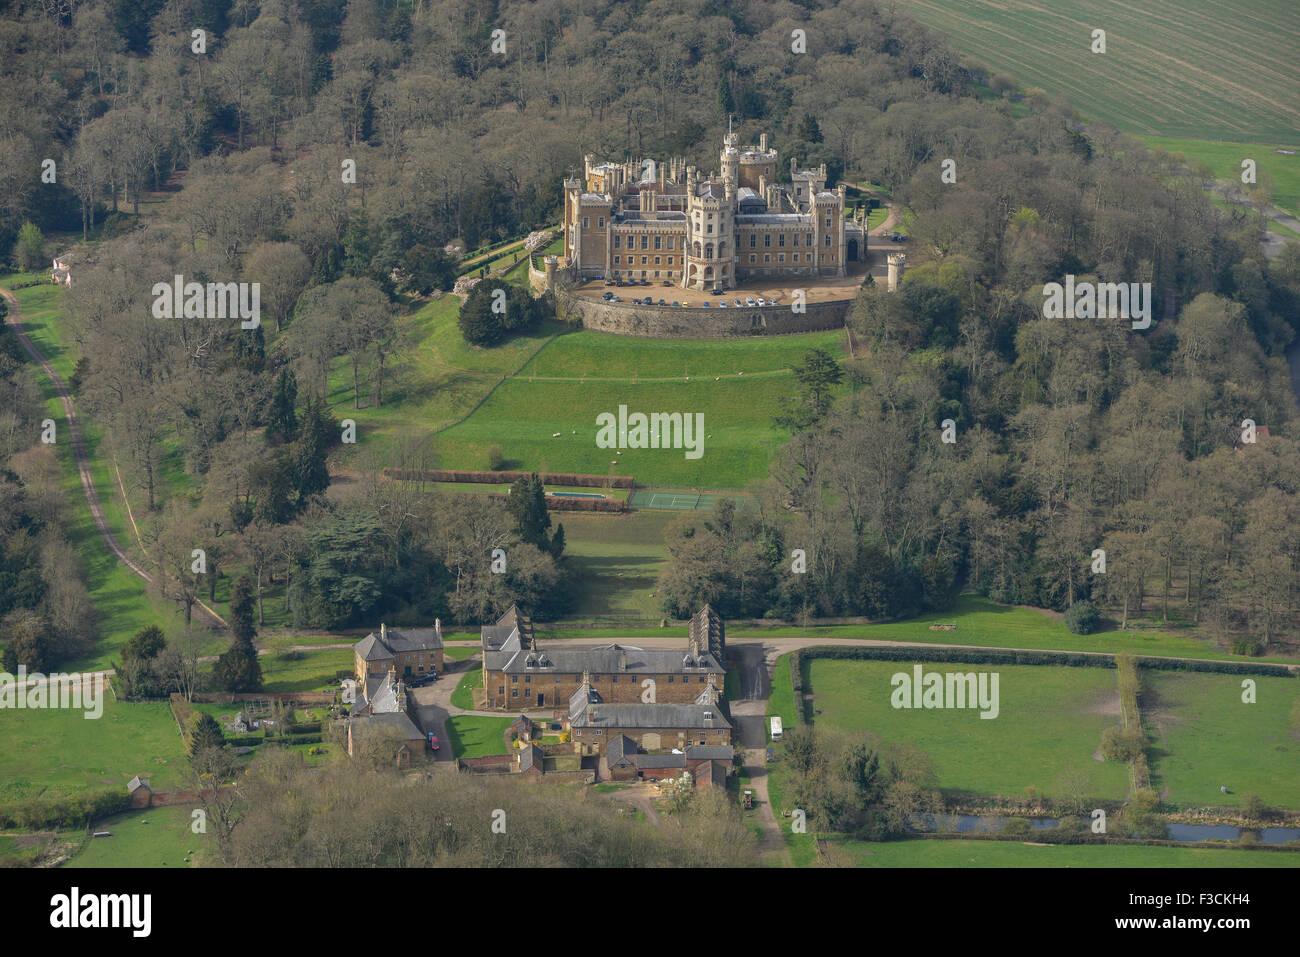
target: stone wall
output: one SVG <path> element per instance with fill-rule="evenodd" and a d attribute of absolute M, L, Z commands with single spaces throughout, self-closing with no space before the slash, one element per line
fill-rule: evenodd
<path fill-rule="evenodd" d="M 743 308 L 699 308 L 640 306 L 629 303 L 608 303 L 573 295 L 562 306 L 562 318 L 581 319 L 584 328 L 610 333 L 650 338 L 721 338 L 798 333 L 843 328 L 853 300 L 808 303 L 804 313 L 795 313 L 790 305 Z"/>

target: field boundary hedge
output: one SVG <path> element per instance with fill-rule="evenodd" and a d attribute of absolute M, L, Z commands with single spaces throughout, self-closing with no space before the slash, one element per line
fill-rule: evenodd
<path fill-rule="evenodd" d="M 1001 649 L 917 646 L 849 646 L 817 645 L 799 649 L 797 653 L 812 658 L 872 660 L 901 660 L 987 664 L 1032 665 L 1115 668 L 1115 653 Z M 1261 663 L 1132 656 L 1138 667 L 1163 670 L 1295 678 L 1293 666 Z"/>
<path fill-rule="evenodd" d="M 500 471 L 384 468 L 381 473 L 386 477 L 403 481 L 425 481 L 451 483 L 490 484 L 508 484 L 520 479 L 529 479 L 534 472 L 522 471 Z M 603 488 L 607 485 L 612 488 L 633 489 L 635 485 L 633 476 L 615 476 L 574 473 L 548 473 L 539 473 L 543 484 L 577 487 Z"/>

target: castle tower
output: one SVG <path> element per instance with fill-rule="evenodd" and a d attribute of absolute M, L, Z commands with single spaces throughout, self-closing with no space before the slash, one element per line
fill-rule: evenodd
<path fill-rule="evenodd" d="M 545 266 L 545 287 L 547 291 L 553 291 L 555 287 L 555 283 L 558 261 L 556 256 L 552 255 L 547 255 L 544 260 Z"/>
<path fill-rule="evenodd" d="M 906 258 L 905 253 L 891 253 L 887 255 L 888 271 L 888 282 L 887 287 L 890 292 L 896 291 L 904 273 Z"/>

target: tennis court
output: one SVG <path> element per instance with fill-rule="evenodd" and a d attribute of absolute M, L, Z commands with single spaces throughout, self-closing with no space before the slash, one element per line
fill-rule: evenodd
<path fill-rule="evenodd" d="M 687 491 L 638 489 L 633 492 L 629 500 L 629 505 L 634 508 L 665 510 L 693 510 L 697 509 L 710 510 L 721 498 L 731 498 L 735 503 L 738 512 L 757 511 L 757 503 L 749 496 L 741 494 L 729 495 L 717 493 L 700 493 Z"/>

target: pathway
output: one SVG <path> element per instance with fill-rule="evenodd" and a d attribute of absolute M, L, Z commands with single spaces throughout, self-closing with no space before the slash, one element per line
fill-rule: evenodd
<path fill-rule="evenodd" d="M 130 557 L 118 541 L 106 519 L 93 478 L 78 416 L 69 390 L 55 369 L 36 347 L 23 328 L 20 302 L 9 289 L 0 288 L 0 294 L 8 303 L 9 311 L 5 321 L 13 330 L 28 355 L 41 366 L 62 404 L 82 487 L 92 519 L 104 543 L 123 565 L 148 584 L 152 580 L 151 575 Z M 226 622 L 201 600 L 196 603 L 219 627 L 225 628 Z"/>

